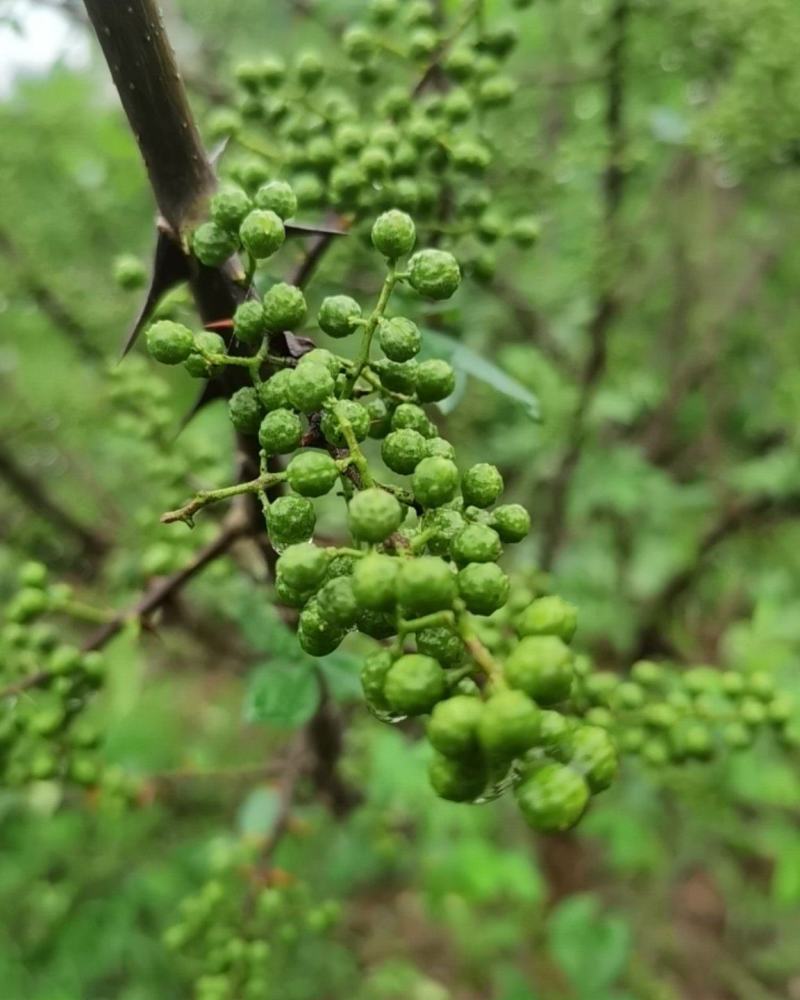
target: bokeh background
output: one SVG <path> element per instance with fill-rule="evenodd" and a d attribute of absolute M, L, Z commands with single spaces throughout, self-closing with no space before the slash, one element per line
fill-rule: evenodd
<path fill-rule="evenodd" d="M 607 72 L 618 0 L 540 0 L 518 20 L 523 39 L 511 62 L 520 90 L 498 127 L 509 153 L 494 165 L 492 183 L 501 206 L 540 217 L 542 236 L 534 251 L 502 253 L 496 277 L 464 291 L 452 355 L 463 374 L 455 405 L 439 418 L 464 462 L 492 459 L 503 469 L 510 495 L 533 511 L 535 537 L 516 557 L 519 573 L 547 570 L 559 592 L 580 606 L 579 647 L 617 671 L 643 655 L 770 671 L 784 690 L 800 689 L 800 459 L 800 300 L 800 8 L 794 0 L 630 0 L 626 10 L 624 71 L 612 82 Z M 660 772 L 632 763 L 573 835 L 536 839 L 506 803 L 472 809 L 435 801 L 425 785 L 425 747 L 358 710 L 357 648 L 330 660 L 327 679 L 349 724 L 344 772 L 364 792 L 364 804 L 340 821 L 313 800 L 301 804 L 277 862 L 344 906 L 343 924 L 282 973 L 275 997 L 385 1000 L 782 1000 L 800 999 L 800 859 L 798 755 L 765 742 L 723 761 Z M 175 437 L 197 386 L 154 370 L 139 352 L 117 368 L 119 345 L 142 296 L 115 282 L 115 260 L 126 253 L 146 263 L 153 241 L 153 205 L 139 157 L 78 1 L 0 2 L 0 596 L 10 594 L 17 565 L 35 557 L 99 607 L 123 607 L 155 576 L 179 566 L 214 530 L 213 514 L 193 532 L 159 525 L 158 514 L 183 499 L 187 476 L 223 483 L 232 475 L 231 438 L 224 407 L 210 407 Z M 299 656 L 241 554 L 232 568 L 212 568 L 168 607 L 153 634 L 123 634 L 111 648 L 110 684 L 102 705 L 105 758 L 140 776 L 149 792 L 139 808 L 109 814 L 43 783 L 24 793 L 0 789 L 0 995 L 11 1000 L 167 1000 L 188 995 L 180 968 L 160 944 L 180 899 L 202 880 L 209 851 L 230 838 L 262 835 L 274 817 L 275 793 L 257 767 L 313 709 L 313 693 L 301 686 L 275 706 L 270 679 L 286 673 L 288 692 Z M 169 0 L 168 26 L 200 120 L 226 99 L 231 67 L 242 57 L 324 44 L 364 6 L 348 0 Z M 153 375 L 147 393 L 132 402 L 124 380 Z M 359 280 L 343 255 L 331 271 Z M 143 409 L 158 426 L 142 438 Z M 610 154 L 620 173 L 609 194 Z M 530 419 L 533 394 L 544 419 Z"/>

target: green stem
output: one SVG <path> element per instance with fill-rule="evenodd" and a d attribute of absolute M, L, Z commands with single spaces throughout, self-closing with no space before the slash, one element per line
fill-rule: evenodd
<path fill-rule="evenodd" d="M 504 688 L 506 684 L 501 667 L 486 647 L 480 640 L 472 627 L 470 616 L 465 612 L 461 612 L 456 619 L 456 623 L 459 634 L 473 659 L 486 675 L 492 685 L 497 688 Z"/>
<path fill-rule="evenodd" d="M 335 408 L 335 412 L 352 461 L 359 473 L 364 487 L 368 488 L 374 486 L 374 481 L 370 471 L 368 462 L 357 440 L 351 423 L 346 415 L 346 409 L 338 403 Z"/>
<path fill-rule="evenodd" d="M 69 599 L 57 601 L 53 608 L 54 611 L 62 613 L 74 618 L 96 624 L 106 624 L 115 617 L 115 612 L 104 610 L 82 602 Z"/>
<path fill-rule="evenodd" d="M 452 611 L 447 610 L 432 613 L 416 618 L 399 622 L 398 630 L 402 636 L 425 629 L 437 627 L 450 626 L 454 625 L 454 615 Z"/>
<path fill-rule="evenodd" d="M 199 491 L 191 500 L 178 509 L 164 513 L 160 519 L 162 523 L 186 522 L 189 526 L 193 526 L 193 516 L 200 510 L 208 505 L 240 495 L 245 494 L 261 493 L 266 489 L 286 479 L 286 473 L 264 473 L 254 480 L 214 490 Z"/>
<path fill-rule="evenodd" d="M 366 322 L 359 353 L 354 362 L 353 369 L 342 397 L 345 398 L 350 397 L 357 381 L 369 361 L 370 350 L 373 337 L 379 322 L 383 316 L 396 283 L 399 277 L 395 264 L 391 262 L 389 272 L 384 281 L 376 306 Z"/>

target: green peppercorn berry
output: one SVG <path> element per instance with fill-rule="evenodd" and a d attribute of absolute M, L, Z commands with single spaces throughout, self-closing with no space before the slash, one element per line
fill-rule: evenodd
<path fill-rule="evenodd" d="M 285 580 L 288 585 L 298 591 L 303 592 L 313 589 L 321 583 L 325 575 L 329 559 L 329 553 L 324 549 L 308 543 L 301 543 L 288 547 L 278 560 L 276 568 L 277 574 Z"/>
<path fill-rule="evenodd" d="M 536 744 L 539 737 L 541 711 L 521 690 L 505 690 L 493 694 L 485 703 L 478 729 L 478 734 L 481 745 L 490 758 L 498 760 L 507 760 L 522 754 Z"/>
<path fill-rule="evenodd" d="M 294 177 L 292 185 L 300 205 L 311 207 L 321 203 L 325 194 L 325 189 L 321 181 L 315 175 L 308 173 L 303 173 Z"/>
<path fill-rule="evenodd" d="M 265 259 L 273 255 L 283 244 L 285 240 L 285 232 L 282 219 L 272 210 L 255 209 L 248 214 L 241 224 L 239 231 L 239 237 L 245 249 L 257 260 Z"/>
<path fill-rule="evenodd" d="M 255 204 L 259 209 L 272 211 L 283 220 L 291 219 L 296 213 L 298 204 L 296 195 L 288 183 L 279 180 L 275 180 L 267 183 L 258 188 L 254 197 Z"/>
<path fill-rule="evenodd" d="M 465 658 L 465 649 L 463 641 L 459 635 L 450 628 L 443 626 L 437 626 L 420 630 L 415 636 L 417 651 L 434 658 L 445 668 L 457 667 L 463 663 Z"/>
<path fill-rule="evenodd" d="M 264 312 L 262 302 L 252 299 L 241 304 L 236 310 L 233 317 L 234 325 L 234 334 L 238 340 L 246 344 L 255 345 L 261 341 L 265 332 Z"/>
<path fill-rule="evenodd" d="M 153 358 L 161 363 L 169 365 L 176 365 L 184 362 L 192 352 L 194 345 L 194 337 L 191 330 L 181 324 L 168 320 L 159 320 L 149 327 L 146 334 L 147 349 Z"/>
<path fill-rule="evenodd" d="M 427 249 L 418 252 L 411 257 L 408 267 L 410 284 L 420 295 L 435 300 L 441 300 L 449 298 L 456 292 L 461 280 L 460 270 L 456 260 L 449 252 L 433 249 Z"/>
<path fill-rule="evenodd" d="M 642 711 L 642 720 L 648 727 L 663 730 L 668 730 L 675 726 L 678 721 L 678 714 L 674 708 L 668 704 L 655 702 L 646 705 Z"/>
<path fill-rule="evenodd" d="M 510 588 L 510 582 L 506 574 L 494 563 L 473 563 L 460 570 L 457 580 L 460 595 L 469 611 L 478 615 L 491 615 L 506 603 Z"/>
<path fill-rule="evenodd" d="M 766 720 L 767 713 L 763 702 L 753 697 L 745 697 L 739 702 L 738 709 L 740 721 L 750 726 L 756 727 L 762 725 Z"/>
<path fill-rule="evenodd" d="M 436 753 L 428 764 L 429 781 L 436 794 L 443 799 L 455 802 L 464 802 L 473 801 L 480 797 L 486 787 L 488 776 L 485 763 L 478 758 L 464 759 L 457 759 Z"/>
<path fill-rule="evenodd" d="M 439 507 L 453 499 L 457 493 L 459 477 L 457 466 L 450 460 L 437 457 L 428 457 L 421 460 L 414 469 L 412 480 L 412 486 L 416 499 L 425 508 L 432 508 Z"/>
<path fill-rule="evenodd" d="M 291 608 L 302 609 L 313 595 L 313 590 L 301 591 L 297 590 L 289 585 L 282 577 L 277 577 L 275 581 L 275 590 L 279 603 Z"/>
<path fill-rule="evenodd" d="M 264 320 L 268 331 L 277 332 L 288 330 L 294 330 L 302 324 L 306 316 L 307 306 L 302 290 L 296 286 L 281 282 L 272 286 L 265 295 L 263 302 Z"/>
<path fill-rule="evenodd" d="M 570 829 L 580 820 L 589 802 L 590 790 L 584 778 L 570 767 L 556 763 L 548 763 L 535 770 L 522 781 L 515 791 L 515 798 L 524 818 L 531 827 L 542 832 L 558 832 Z"/>
<path fill-rule="evenodd" d="M 346 55 L 355 62 L 363 63 L 369 61 L 375 53 L 377 43 L 373 34 L 365 26 L 358 24 L 354 24 L 343 33 L 342 40 L 342 46 Z"/>
<path fill-rule="evenodd" d="M 403 403 L 397 406 L 392 416 L 392 430 L 411 429 L 416 431 L 424 437 L 428 436 L 430 421 L 422 408 L 414 404 Z"/>
<path fill-rule="evenodd" d="M 411 474 L 425 456 L 425 440 L 419 432 L 409 429 L 404 429 L 390 432 L 381 444 L 381 457 L 388 468 L 394 472 L 404 475 Z"/>
<path fill-rule="evenodd" d="M 478 523 L 472 523 L 467 525 L 453 537 L 451 544 L 450 551 L 453 558 L 459 566 L 464 566 L 470 563 L 488 563 L 496 561 L 502 553 L 502 548 L 499 537 L 495 531 L 487 525 Z"/>
<path fill-rule="evenodd" d="M 210 212 L 212 221 L 222 229 L 237 235 L 240 225 L 253 206 L 250 197 L 239 187 L 228 187 L 217 192 L 212 198 L 210 204 Z"/>
<path fill-rule="evenodd" d="M 391 429 L 392 412 L 391 411 L 382 397 L 377 396 L 370 399 L 364 404 L 368 414 L 370 422 L 368 434 L 371 438 L 378 439 L 382 439 L 386 437 Z"/>
<path fill-rule="evenodd" d="M 309 450 L 301 452 L 292 458 L 286 470 L 287 480 L 291 488 L 302 496 L 309 497 L 319 497 L 329 492 L 339 477 L 339 470 L 331 456 L 324 452 Z"/>
<path fill-rule="evenodd" d="M 425 457 L 435 457 L 444 458 L 454 462 L 456 456 L 455 449 L 449 442 L 440 437 L 434 437 L 427 440 L 425 444 Z"/>
<path fill-rule="evenodd" d="M 449 757 L 464 757 L 476 754 L 479 750 L 478 735 L 478 726 L 483 712 L 483 702 L 478 698 L 462 695 L 458 695 L 439 702 L 434 708 L 427 726 L 427 736 L 433 747 L 442 754 Z"/>
<path fill-rule="evenodd" d="M 446 692 L 446 679 L 443 669 L 435 659 L 421 654 L 406 654 L 397 659 L 387 673 L 384 686 L 384 694 L 387 702 L 392 710 L 403 715 L 419 715 L 428 713 Z"/>
<path fill-rule="evenodd" d="M 277 409 L 288 408 L 291 404 L 289 397 L 288 388 L 292 375 L 292 369 L 286 368 L 276 372 L 267 380 L 261 383 L 257 390 L 260 402 L 267 412 Z"/>
<path fill-rule="evenodd" d="M 769 702 L 775 697 L 775 683 L 773 677 L 766 671 L 754 671 L 745 677 L 745 689 L 747 693 L 762 701 Z M 719 677 L 718 672 L 714 671 L 715 681 Z"/>
<path fill-rule="evenodd" d="M 237 242 L 236 237 L 214 222 L 207 222 L 200 225 L 194 232 L 192 236 L 192 249 L 194 254 L 201 263 L 210 267 L 220 266 L 228 260 L 237 249 Z"/>
<path fill-rule="evenodd" d="M 333 625 L 343 628 L 351 628 L 357 619 L 358 608 L 351 580 L 344 575 L 327 581 L 316 594 L 320 615 Z"/>
<path fill-rule="evenodd" d="M 297 449 L 301 441 L 303 430 L 300 418 L 296 412 L 286 409 L 277 409 L 266 414 L 261 421 L 258 429 L 259 443 L 267 455 L 286 454 Z"/>
<path fill-rule="evenodd" d="M 552 635 L 524 637 L 512 650 L 506 661 L 506 678 L 511 686 L 522 690 L 541 705 L 553 705 L 569 697 L 573 681 L 572 654 L 561 639 Z"/>
<path fill-rule="evenodd" d="M 279 497 L 270 504 L 268 512 L 268 528 L 271 539 L 277 547 L 306 542 L 313 536 L 316 520 L 314 505 L 307 498 L 289 495 Z"/>
<path fill-rule="evenodd" d="M 749 727 L 740 722 L 733 721 L 726 724 L 723 728 L 721 734 L 723 742 L 732 749 L 737 750 L 743 750 L 748 748 L 753 745 L 754 737 L 753 730 Z"/>
<path fill-rule="evenodd" d="M 508 77 L 500 75 L 486 77 L 481 83 L 478 90 L 478 103 L 484 107 L 498 107 L 508 104 L 514 95 L 516 88 L 514 81 Z"/>
<path fill-rule="evenodd" d="M 394 607 L 396 599 L 396 581 L 400 566 L 400 560 L 384 554 L 370 553 L 358 561 L 353 571 L 353 587 L 357 601 L 365 608 L 372 611 L 385 611 Z"/>
<path fill-rule="evenodd" d="M 429 27 L 422 27 L 413 31 L 409 39 L 409 53 L 412 58 L 419 59 L 423 59 L 432 55 L 439 43 L 439 39 L 437 33 Z"/>
<path fill-rule="evenodd" d="M 504 485 L 502 476 L 496 467 L 487 463 L 479 463 L 466 471 L 462 477 L 461 490 L 465 504 L 482 508 L 487 508 L 494 504 L 503 491 Z"/>
<path fill-rule="evenodd" d="M 651 661 L 641 660 L 633 664 L 631 668 L 631 678 L 638 683 L 650 688 L 658 687 L 664 682 L 664 669 L 658 664 Z"/>
<path fill-rule="evenodd" d="M 643 689 L 638 683 L 631 681 L 624 681 L 618 686 L 613 695 L 613 707 L 619 710 L 637 710 L 642 707 L 645 701 L 645 694 Z"/>
<path fill-rule="evenodd" d="M 424 516 L 423 525 L 424 530 L 433 532 L 427 542 L 429 552 L 439 555 L 449 555 L 452 539 L 464 528 L 464 520 L 460 512 L 447 508 L 439 508 L 432 510 L 426 511 Z"/>
<path fill-rule="evenodd" d="M 309 50 L 302 53 L 298 56 L 295 62 L 295 70 L 298 79 L 304 86 L 309 88 L 313 87 L 323 78 L 325 71 L 323 62 L 320 56 L 317 52 Z"/>
<path fill-rule="evenodd" d="M 78 648 L 68 644 L 61 644 L 54 649 L 47 659 L 46 664 L 49 671 L 55 674 L 69 674 L 80 670 L 82 663 L 82 657 L 81 652 Z"/>
<path fill-rule="evenodd" d="M 347 442 L 342 429 L 341 420 L 345 419 L 348 423 L 356 440 L 360 442 L 367 438 L 370 428 L 370 415 L 368 411 L 362 404 L 352 400 L 338 400 L 335 405 L 325 411 L 322 418 L 320 426 L 326 440 L 338 447 L 344 447 Z"/>
<path fill-rule="evenodd" d="M 514 220 L 511 224 L 509 230 L 509 235 L 512 241 L 518 246 L 522 248 L 527 248 L 534 245 L 538 240 L 540 236 L 541 228 L 539 221 L 533 217 L 525 217 Z"/>
<path fill-rule="evenodd" d="M 390 493 L 380 488 L 371 488 L 357 492 L 350 502 L 348 509 L 348 523 L 353 538 L 373 544 L 381 543 L 390 535 L 398 529 L 404 518 L 404 512 L 398 500 Z"/>
<path fill-rule="evenodd" d="M 410 253 L 414 246 L 416 239 L 416 231 L 414 223 L 409 215 L 397 209 L 392 209 L 379 216 L 373 225 L 371 233 L 372 243 L 378 251 L 390 260 L 395 260 Z"/>
<path fill-rule="evenodd" d="M 399 0 L 370 0 L 367 11 L 370 18 L 373 22 L 379 25 L 387 25 L 395 18 L 399 10 L 400 5 Z"/>
<path fill-rule="evenodd" d="M 373 362 L 372 366 L 378 375 L 383 386 L 392 391 L 407 394 L 413 393 L 416 382 L 418 365 L 414 359 L 401 363 L 386 360 Z"/>
<path fill-rule="evenodd" d="M 244 434 L 254 434 L 258 433 L 263 413 L 255 389 L 251 387 L 244 387 L 236 391 L 230 398 L 228 405 L 230 418 L 236 430 Z"/>
<path fill-rule="evenodd" d="M 404 317 L 395 317 L 381 321 L 378 328 L 379 345 L 388 359 L 400 363 L 408 361 L 417 355 L 422 345 L 422 336 L 417 326 L 410 320 Z"/>
<path fill-rule="evenodd" d="M 48 573 L 46 565 L 40 562 L 31 560 L 24 563 L 20 568 L 17 575 L 20 585 L 24 587 L 39 588 L 43 587 L 47 583 Z"/>
<path fill-rule="evenodd" d="M 385 649 L 379 649 L 368 656 L 361 669 L 360 676 L 362 689 L 369 706 L 379 711 L 386 711 L 389 707 L 384 695 L 384 688 L 386 677 L 394 662 L 391 653 Z"/>
<path fill-rule="evenodd" d="M 514 543 L 522 541 L 529 533 L 531 524 L 530 517 L 526 509 L 519 504 L 508 504 L 497 507 L 492 514 L 491 525 L 497 532 L 503 542 Z"/>
<path fill-rule="evenodd" d="M 137 257 L 126 253 L 116 258 L 113 265 L 113 272 L 114 280 L 121 289 L 130 291 L 138 289 L 144 286 L 147 280 L 147 273 L 145 267 Z"/>
<path fill-rule="evenodd" d="M 334 625 L 323 617 L 316 601 L 312 598 L 301 612 L 299 618 L 297 632 L 298 641 L 302 649 L 311 656 L 322 656 L 330 654 L 340 645 L 346 634 L 346 630 Z"/>
<path fill-rule="evenodd" d="M 359 607 L 358 615 L 356 624 L 358 631 L 377 640 L 382 640 L 396 635 L 397 631 L 394 612 L 381 612 Z"/>
<path fill-rule="evenodd" d="M 362 315 L 361 306 L 351 297 L 344 295 L 328 296 L 322 301 L 318 315 L 318 324 L 323 331 L 330 336 L 338 339 L 346 337 L 353 333 L 356 328 L 356 322 Z"/>
<path fill-rule="evenodd" d="M 537 599 L 525 608 L 515 619 L 514 628 L 520 636 L 556 636 L 569 643 L 575 634 L 577 623 L 577 609 L 571 604 L 556 595 L 549 595 Z"/>
<path fill-rule="evenodd" d="M 450 608 L 457 594 L 456 578 L 451 568 L 443 559 L 433 556 L 422 556 L 404 561 L 397 578 L 397 597 L 406 615 L 421 615 Z"/>
<path fill-rule="evenodd" d="M 436 402 L 442 400 L 451 395 L 455 388 L 455 372 L 449 363 L 440 359 L 431 359 L 418 364 L 416 375 L 416 392 L 420 402 Z"/>
<path fill-rule="evenodd" d="M 721 678 L 721 684 L 723 692 L 730 697 L 737 697 L 744 693 L 745 683 L 742 675 L 733 671 L 728 670 L 723 672 Z"/>
<path fill-rule="evenodd" d="M 309 414 L 321 409 L 324 402 L 333 396 L 335 387 L 333 378 L 327 368 L 320 364 L 312 364 L 308 363 L 293 369 L 288 384 L 288 393 L 291 404 L 301 412 Z"/>
<path fill-rule="evenodd" d="M 452 161 L 456 168 L 466 173 L 477 176 L 485 173 L 491 162 L 491 152 L 484 144 L 466 141 L 454 146 L 451 152 Z M 457 106 L 452 110 L 459 111 Z"/>

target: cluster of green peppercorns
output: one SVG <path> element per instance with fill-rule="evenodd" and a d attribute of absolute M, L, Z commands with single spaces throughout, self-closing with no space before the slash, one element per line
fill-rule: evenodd
<path fill-rule="evenodd" d="M 306 883 L 284 878 L 281 884 L 264 884 L 250 851 L 236 851 L 215 865 L 215 872 L 196 893 L 183 900 L 179 907 L 179 919 L 165 931 L 164 940 L 168 948 L 181 956 L 194 978 L 193 1000 L 279 1000 L 283 969 L 301 960 L 303 951 L 334 927 L 339 919 L 339 905 L 333 901 L 315 902 Z"/>
<path fill-rule="evenodd" d="M 101 785 L 110 791 L 126 792 L 126 783 L 116 769 L 104 768 L 97 752 L 101 737 L 100 731 L 87 715 L 92 701 L 104 681 L 104 660 L 98 652 L 83 652 L 77 647 L 62 640 L 56 627 L 43 619 L 50 613 L 70 614 L 72 610 L 70 590 L 66 585 L 50 583 L 46 569 L 40 562 L 27 562 L 19 570 L 19 587 L 6 606 L 5 622 L 0 633 L 0 680 L 4 689 L 0 707 L 0 772 L 6 786 L 19 786 L 40 780 L 57 780 L 90 787 Z"/>
<path fill-rule="evenodd" d="M 359 223 L 394 205 L 412 213 L 423 225 L 433 220 L 440 245 L 457 250 L 470 275 L 489 280 L 496 269 L 495 243 L 505 237 L 526 248 L 539 238 L 539 222 L 533 215 L 506 220 L 493 206 L 486 178 L 498 145 L 508 146 L 507 132 L 494 137 L 487 127 L 487 114 L 510 103 L 517 85 L 501 66 L 516 45 L 518 33 L 514 24 L 491 25 L 478 16 L 477 4 L 467 3 L 455 26 L 436 26 L 433 5 L 426 0 L 410 3 L 375 3 L 368 6 L 366 21 L 351 24 L 342 35 L 339 53 L 301 52 L 290 66 L 274 54 L 236 68 L 239 97 L 235 108 L 216 109 L 208 125 L 213 138 L 229 138 L 222 172 L 253 199 L 256 209 L 281 212 L 261 190 L 266 180 L 280 175 L 290 183 L 298 199 L 291 212 L 331 208 L 360 230 Z M 220 218 L 204 231 L 204 245 L 213 241 L 215 252 L 224 253 L 225 227 Z M 427 72 L 430 86 L 417 87 Z"/>

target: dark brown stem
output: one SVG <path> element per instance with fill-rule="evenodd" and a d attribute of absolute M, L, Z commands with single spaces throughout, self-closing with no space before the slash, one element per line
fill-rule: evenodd
<path fill-rule="evenodd" d="M 586 438 L 588 414 L 606 369 L 609 334 L 621 306 L 615 265 L 610 268 L 605 261 L 619 255 L 619 216 L 624 192 L 626 135 L 625 122 L 625 70 L 630 0 L 615 0 L 610 19 L 610 40 L 607 54 L 605 126 L 608 144 L 607 160 L 601 183 L 603 207 L 603 228 L 598 293 L 588 330 L 589 350 L 580 376 L 578 397 L 566 437 L 566 445 L 553 477 L 547 509 L 543 520 L 540 551 L 540 566 L 548 571 L 553 565 L 564 541 L 571 488 Z"/>
<path fill-rule="evenodd" d="M 108 541 L 98 533 L 86 527 L 48 495 L 39 481 L 20 466 L 12 454 L 4 449 L 0 448 L 0 476 L 15 492 L 32 512 L 39 515 L 52 524 L 62 533 L 76 542 L 81 551 L 91 558 L 96 559 L 102 556 L 108 549 Z"/>

